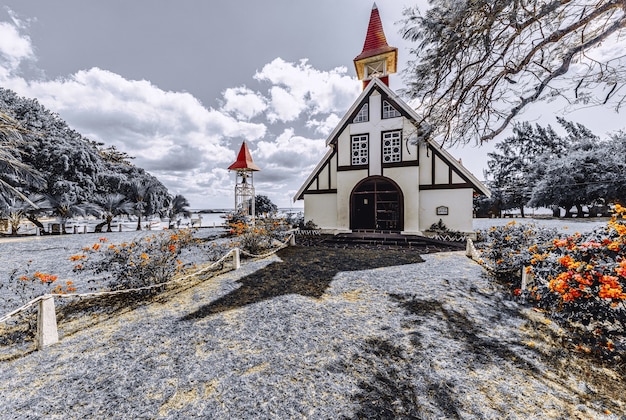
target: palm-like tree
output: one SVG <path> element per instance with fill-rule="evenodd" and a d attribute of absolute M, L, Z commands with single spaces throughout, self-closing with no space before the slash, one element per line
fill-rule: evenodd
<path fill-rule="evenodd" d="M 60 218 L 61 231 L 64 235 L 66 232 L 66 223 L 69 218 L 76 216 L 98 215 L 100 211 L 99 207 L 97 205 L 90 203 L 78 203 L 75 198 L 71 198 L 68 194 L 46 194 L 45 199 L 44 206 L 49 209 Z"/>
<path fill-rule="evenodd" d="M 190 204 L 186 198 L 182 195 L 178 194 L 172 200 L 167 210 L 167 217 L 169 217 L 169 229 L 173 228 L 175 223 L 178 219 L 179 216 L 186 217 L 191 217 L 191 212 L 188 208 Z"/>
<path fill-rule="evenodd" d="M 36 212 L 42 210 L 39 206 L 42 202 L 44 196 L 38 195 L 34 196 L 30 196 L 25 200 L 15 196 L 10 196 L 0 201 L 0 215 L 6 218 L 11 229 L 10 234 L 15 237 L 18 234 L 19 226 L 23 219 L 26 218 L 36 224 L 40 228 L 44 227 L 36 220 Z"/>
<path fill-rule="evenodd" d="M 19 145 L 23 142 L 22 133 L 26 131 L 18 125 L 19 123 L 4 113 L 0 111 L 0 196 L 7 198 L 13 196 L 17 196 L 22 200 L 27 202 L 30 200 L 12 184 L 19 183 L 26 183 L 26 184 L 39 187 L 45 185 L 44 179 L 38 174 L 36 170 L 22 162 L 18 157 L 20 154 Z"/>
<path fill-rule="evenodd" d="M 95 201 L 101 208 L 104 221 L 96 226 L 96 232 L 100 231 L 105 224 L 107 227 L 107 232 L 112 232 L 111 223 L 114 217 L 126 214 L 132 214 L 134 209 L 133 203 L 126 201 L 126 197 L 124 195 L 117 193 L 112 193 L 96 197 Z"/>
<path fill-rule="evenodd" d="M 138 221 L 136 230 L 142 230 L 141 226 L 142 216 L 145 215 L 146 209 L 148 205 L 149 194 L 151 193 L 151 186 L 143 183 L 135 181 L 130 186 L 131 195 L 130 200 L 133 206 L 133 213 L 138 217 Z"/>

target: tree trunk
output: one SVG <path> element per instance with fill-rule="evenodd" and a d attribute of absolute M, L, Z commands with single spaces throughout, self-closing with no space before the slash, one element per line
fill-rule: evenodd
<path fill-rule="evenodd" d="M 555 217 L 560 218 L 560 207 L 556 206 L 552 206 L 552 216 Z"/>
<path fill-rule="evenodd" d="M 572 216 L 571 210 L 571 206 L 567 207 L 565 207 L 565 213 L 564 217 L 567 218 L 571 218 Z"/>
<path fill-rule="evenodd" d="M 108 222 L 104 221 L 95 226 L 94 234 L 95 233 L 100 233 L 102 232 L 102 228 L 106 225 L 108 224 L 106 223 Z"/>
<path fill-rule="evenodd" d="M 136 230 L 138 231 L 142 230 L 141 223 L 141 215 L 138 215 L 138 221 Z"/>
<path fill-rule="evenodd" d="M 524 218 L 525 216 L 524 210 L 524 206 L 522 206 L 524 205 L 520 206 L 520 212 L 521 218 Z"/>
<path fill-rule="evenodd" d="M 577 218 L 584 218 L 584 214 L 582 205 L 580 204 L 576 204 L 575 206 L 577 210 Z"/>
<path fill-rule="evenodd" d="M 40 229 L 40 232 L 45 232 L 45 229 L 42 223 L 32 216 L 27 216 L 27 219 Z"/>

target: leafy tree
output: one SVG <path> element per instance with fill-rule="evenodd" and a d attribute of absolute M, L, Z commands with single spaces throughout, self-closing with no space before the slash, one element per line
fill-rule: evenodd
<path fill-rule="evenodd" d="M 593 50 L 603 43 L 615 42 L 616 48 L 624 45 L 621 41 L 626 27 L 626 3 L 622 0 L 458 0 L 430 0 L 431 7 L 423 15 L 416 7 L 405 9 L 403 34 L 404 38 L 418 43 L 411 51 L 413 57 L 405 76 L 408 96 L 416 100 L 418 113 L 422 116 L 421 126 L 428 128 L 425 135 L 441 136 L 443 143 L 469 142 L 473 138 L 481 143 L 500 134 L 523 109 L 533 102 L 563 97 L 572 105 L 596 105 L 611 106 L 618 112 L 626 99 L 623 88 L 626 81 L 624 54 L 600 55 Z"/>
<path fill-rule="evenodd" d="M 496 152 L 489 153 L 488 168 L 487 174 L 491 177 L 490 189 L 500 192 L 491 199 L 494 203 L 498 199 L 499 209 L 505 210 L 515 208 L 519 209 L 522 217 L 524 217 L 524 208 L 530 200 L 534 186 L 542 174 L 541 165 L 538 164 L 539 159 L 553 160 L 565 154 L 568 149 L 568 139 L 559 137 L 551 127 L 544 128 L 538 125 L 533 127 L 529 122 L 514 125 L 513 136 L 507 138 L 496 145 Z"/>
<path fill-rule="evenodd" d="M 107 232 L 112 232 L 111 225 L 114 217 L 126 214 L 132 214 L 134 208 L 131 202 L 126 201 L 126 197 L 124 195 L 117 193 L 113 193 L 96 197 L 95 204 L 101 207 L 102 215 L 104 221 L 96 226 L 95 231 L 99 233 L 105 224 L 107 227 Z"/>
<path fill-rule="evenodd" d="M 27 186 L 42 186 L 44 183 L 43 178 L 38 174 L 36 170 L 24 163 L 19 158 L 21 152 L 20 147 L 23 143 L 22 133 L 24 130 L 20 127 L 18 122 L 3 112 L 0 112 L 0 196 L 6 198 L 16 196 L 25 201 L 29 201 L 26 197 L 16 186 L 20 184 Z"/>
<path fill-rule="evenodd" d="M 255 195 L 255 215 L 261 215 L 267 213 L 269 214 L 274 213 L 279 209 L 271 200 L 268 196 L 264 195 Z"/>
<path fill-rule="evenodd" d="M 89 203 L 79 203 L 73 195 L 69 194 L 59 194 L 57 195 L 45 195 L 45 204 L 42 204 L 41 208 L 46 208 L 52 211 L 52 213 L 58 216 L 60 220 L 61 228 L 61 233 L 67 233 L 66 228 L 67 219 L 77 216 L 97 215 L 99 210 L 96 205 Z"/>
<path fill-rule="evenodd" d="M 180 216 L 185 217 L 191 217 L 191 212 L 188 208 L 190 204 L 184 196 L 180 195 L 174 196 L 169 205 L 167 211 L 167 216 L 169 219 L 169 229 L 174 228 L 174 226 L 179 219 Z"/>

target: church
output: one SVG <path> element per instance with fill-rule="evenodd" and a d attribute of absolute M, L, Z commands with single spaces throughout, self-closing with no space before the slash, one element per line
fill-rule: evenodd
<path fill-rule="evenodd" d="M 403 234 L 422 235 L 432 225 L 442 221 L 448 229 L 460 232 L 473 232 L 473 194 L 491 195 L 489 190 L 463 165 L 435 142 L 430 140 L 417 142 L 419 116 L 389 88 L 389 76 L 397 71 L 398 49 L 387 44 L 378 9 L 375 4 L 371 13 L 363 50 L 354 60 L 357 76 L 362 81 L 363 91 L 326 140 L 327 152 L 297 192 L 293 201 L 304 200 L 304 219 L 313 221 L 323 232 L 338 233 L 365 231 L 398 232 Z"/>

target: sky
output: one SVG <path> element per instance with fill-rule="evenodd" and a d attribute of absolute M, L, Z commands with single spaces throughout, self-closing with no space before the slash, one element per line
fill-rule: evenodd
<path fill-rule="evenodd" d="M 202 1 L 128 0 L 87 1 L 81 0 L 4 0 L 0 5 L 0 85 L 39 102 L 62 118 L 74 129 L 90 139 L 112 145 L 134 157 L 134 163 L 156 176 L 174 194 L 183 194 L 194 208 L 231 208 L 234 204 L 234 174 L 225 169 L 234 161 L 242 141 L 247 141 L 255 163 L 262 169 L 254 177 L 256 193 L 266 195 L 281 208 L 302 208 L 303 202 L 292 202 L 293 196 L 325 153 L 325 139 L 362 91 L 357 80 L 352 59 L 361 52 L 373 2 L 360 0 L 265 0 Z M 405 68 L 412 45 L 400 37 L 402 11 L 410 5 L 426 10 L 427 0 L 377 0 L 388 44 L 399 48 L 399 73 Z M 604 108 L 563 115 L 568 119 L 586 124 L 599 136 L 625 127 L 624 116 Z M 489 153 L 496 142 L 481 146 L 470 145 L 449 149 L 481 180 Z M 557 104 L 532 106 L 518 120 L 556 125 Z M 391 75 L 391 89 L 398 90 L 404 87 L 401 74 Z"/>

